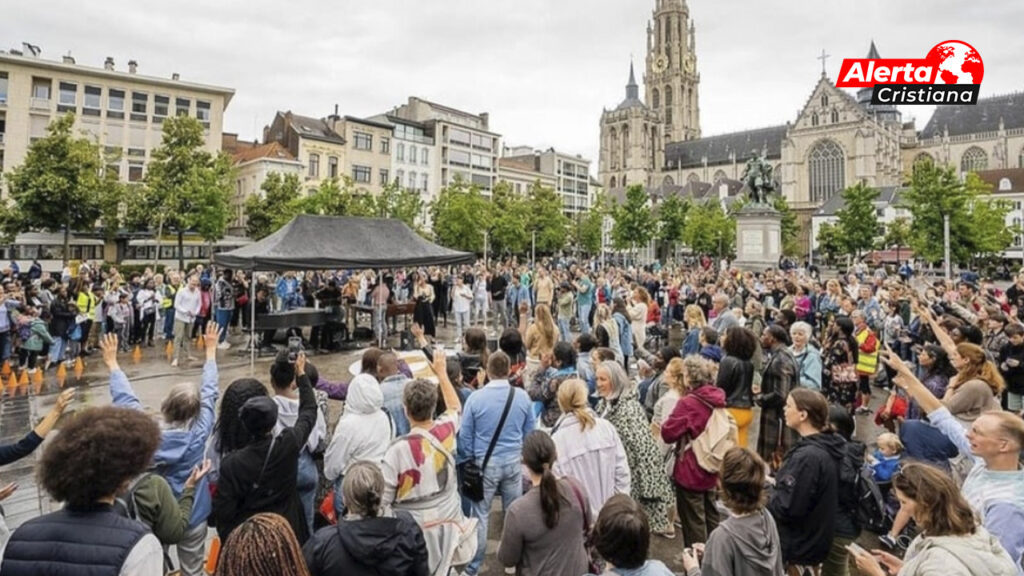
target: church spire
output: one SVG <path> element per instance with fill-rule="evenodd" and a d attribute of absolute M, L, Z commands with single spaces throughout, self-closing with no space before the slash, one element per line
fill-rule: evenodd
<path fill-rule="evenodd" d="M 869 51 L 866 59 L 879 59 L 881 58 L 872 38 L 870 45 Z"/>
<path fill-rule="evenodd" d="M 633 63 L 631 59 L 630 68 L 629 80 L 626 86 L 626 96 L 627 100 L 632 99 L 639 99 L 639 95 L 638 86 L 636 82 Z"/>

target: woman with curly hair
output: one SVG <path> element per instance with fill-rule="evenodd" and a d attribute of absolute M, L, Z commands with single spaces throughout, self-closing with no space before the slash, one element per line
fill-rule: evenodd
<path fill-rule="evenodd" d="M 288 521 L 282 516 L 271 513 L 260 513 L 250 518 L 238 526 L 227 540 L 222 550 L 216 576 L 311 576 L 307 567 L 295 535 Z"/>
<path fill-rule="evenodd" d="M 115 496 L 126 484 L 149 468 L 161 439 L 159 427 L 151 417 L 139 411 L 111 406 L 84 410 L 78 413 L 46 447 L 40 461 L 38 473 L 39 482 L 54 500 L 64 503 L 64 508 L 28 521 L 14 531 L 6 549 L 0 573 L 13 576 L 65 573 L 70 574 L 100 573 L 92 571 L 102 567 L 119 576 L 145 576 L 162 573 L 164 566 L 163 550 L 159 541 L 144 524 L 122 516 L 114 510 Z"/>

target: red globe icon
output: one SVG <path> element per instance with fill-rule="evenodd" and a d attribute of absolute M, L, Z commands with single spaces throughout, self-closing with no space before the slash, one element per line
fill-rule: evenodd
<path fill-rule="evenodd" d="M 928 54 L 926 58 L 937 71 L 934 84 L 981 84 L 984 72 L 984 66 L 980 55 L 970 44 L 957 40 L 951 40 L 935 45 Z"/>

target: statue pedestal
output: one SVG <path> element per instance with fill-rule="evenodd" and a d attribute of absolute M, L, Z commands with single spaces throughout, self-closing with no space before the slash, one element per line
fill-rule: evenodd
<path fill-rule="evenodd" d="M 736 257 L 734 266 L 744 271 L 761 272 L 768 268 L 777 268 L 782 251 L 781 240 L 781 216 L 772 206 L 761 204 L 753 204 L 745 207 L 737 214 Z"/>

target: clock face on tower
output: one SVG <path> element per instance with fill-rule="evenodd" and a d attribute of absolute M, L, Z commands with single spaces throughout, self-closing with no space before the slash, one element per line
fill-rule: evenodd
<path fill-rule="evenodd" d="M 655 72 L 663 72 L 667 69 L 668 65 L 668 58 L 663 54 L 658 55 L 653 64 Z"/>

